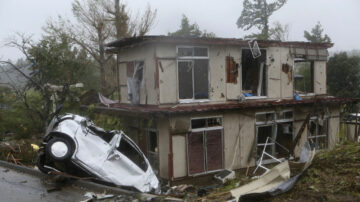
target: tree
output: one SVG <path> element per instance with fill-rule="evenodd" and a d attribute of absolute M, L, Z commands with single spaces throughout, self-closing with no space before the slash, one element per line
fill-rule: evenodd
<path fill-rule="evenodd" d="M 129 11 L 126 10 L 126 6 L 118 0 L 111 1 L 101 0 L 75 0 L 72 6 L 72 12 L 77 22 L 74 23 L 64 19 L 60 16 L 57 22 L 49 21 L 45 29 L 49 33 L 52 35 L 66 35 L 83 49 L 96 61 L 100 73 L 101 87 L 103 93 L 107 89 L 106 74 L 106 70 L 109 65 L 109 61 L 113 59 L 112 55 L 107 55 L 105 52 L 105 47 L 106 42 L 120 38 L 138 34 L 139 35 L 143 35 L 147 33 L 153 25 L 156 15 L 156 10 L 152 11 L 149 5 L 140 21 L 136 19 L 132 22 L 130 19 Z"/>
<path fill-rule="evenodd" d="M 85 84 L 85 86 L 90 86 L 95 87 L 97 81 L 92 78 L 95 71 L 93 62 L 84 49 L 74 46 L 66 35 L 62 35 L 58 37 L 54 36 L 44 36 L 37 44 L 32 46 L 28 51 L 29 56 L 34 64 L 31 68 L 33 72 L 32 74 L 32 78 L 42 85 L 48 83 L 56 85 L 69 85 L 81 82 Z"/>
<path fill-rule="evenodd" d="M 84 50 L 78 48 L 72 44 L 66 36 L 61 37 L 55 36 L 44 36 L 38 43 L 34 43 L 31 38 L 20 34 L 20 40 L 13 40 L 8 43 L 9 46 L 16 47 L 23 52 L 26 58 L 26 63 L 20 62 L 14 63 L 10 61 L 0 61 L 0 64 L 7 65 L 6 69 L 2 65 L 2 74 L 5 71 L 14 70 L 20 74 L 26 81 L 26 85 L 14 85 L 14 82 L 9 82 L 5 84 L 10 86 L 14 94 L 16 99 L 10 102 L 14 109 L 14 113 L 17 114 L 24 112 L 36 128 L 38 132 L 42 132 L 52 113 L 54 104 L 56 105 L 73 102 L 67 106 L 74 106 L 74 97 L 73 92 L 70 88 L 70 85 L 79 82 L 84 82 L 89 84 L 97 82 L 86 75 L 92 75 L 94 71 L 89 71 L 92 66 L 92 61 Z M 55 90 L 50 86 L 54 84 L 60 86 L 55 96 L 54 92 Z"/>
<path fill-rule="evenodd" d="M 279 22 L 275 22 L 272 28 L 270 28 L 269 33 L 269 39 L 274 40 L 283 41 L 287 41 L 289 37 L 289 25 L 287 24 L 283 25 Z"/>
<path fill-rule="evenodd" d="M 347 97 L 358 98 L 360 95 L 360 56 L 348 56 L 346 52 L 340 52 L 329 58 L 328 65 L 328 73 L 327 77 L 328 81 L 329 94 L 334 96 L 343 97 Z"/>
<path fill-rule="evenodd" d="M 205 31 L 207 30 L 201 31 L 199 28 L 198 24 L 196 23 L 190 24 L 189 19 L 188 20 L 187 16 L 183 15 L 182 18 L 180 26 L 180 29 L 176 31 L 171 33 L 170 31 L 168 34 L 168 36 L 172 36 L 191 37 L 216 37 L 214 33 L 210 32 Z"/>
<path fill-rule="evenodd" d="M 243 29 L 247 31 L 248 30 L 254 27 L 258 28 L 262 32 L 258 34 L 253 34 L 246 37 L 252 37 L 264 40 L 268 40 L 270 36 L 269 33 L 269 19 L 272 14 L 276 11 L 280 9 L 286 2 L 286 0 L 277 0 L 273 3 L 269 3 L 265 0 L 243 0 L 243 9 L 241 15 L 238 19 L 236 23 L 238 27 Z"/>
<path fill-rule="evenodd" d="M 330 38 L 326 33 L 323 37 L 323 33 L 324 29 L 323 30 L 322 26 L 319 21 L 315 26 L 314 29 L 313 27 L 310 34 L 308 31 L 304 31 L 304 36 L 309 42 L 324 43 L 331 43 L 331 39 Z"/>

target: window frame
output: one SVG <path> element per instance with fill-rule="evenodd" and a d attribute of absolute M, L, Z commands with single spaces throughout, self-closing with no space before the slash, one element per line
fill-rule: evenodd
<path fill-rule="evenodd" d="M 307 140 L 311 139 L 315 140 L 315 143 L 317 143 L 318 138 L 325 138 L 326 140 L 326 146 L 325 148 L 321 148 L 319 147 L 314 149 L 318 150 L 316 151 L 325 150 L 329 148 L 329 117 L 325 115 L 324 118 L 324 122 L 326 119 L 326 135 L 319 135 L 319 125 L 317 121 L 319 118 L 319 116 L 314 116 L 310 117 L 309 122 L 307 129 Z M 315 135 L 312 136 L 310 132 L 310 127 L 309 129 L 310 123 L 312 121 L 316 124 Z"/>
<path fill-rule="evenodd" d="M 210 64 L 209 51 L 209 47 L 207 46 L 197 46 L 183 45 L 180 45 L 176 46 L 176 53 L 177 57 L 176 61 L 177 69 L 176 75 L 177 73 L 177 96 L 179 103 L 184 103 L 205 102 L 209 102 L 210 100 Z M 207 82 L 208 90 L 208 98 L 204 99 L 195 99 L 194 72 L 194 68 L 195 60 L 207 60 L 208 62 L 207 70 L 208 74 L 208 84 Z M 180 96 L 179 74 L 179 62 L 185 62 L 189 60 L 192 64 L 192 91 L 193 89 L 192 96 L 194 96 L 190 99 L 181 99 Z M 206 48 L 207 50 L 207 56 L 179 56 L 179 48 Z"/>
<path fill-rule="evenodd" d="M 267 143 L 269 144 L 267 145 L 271 145 L 272 153 L 271 155 L 275 156 L 275 149 L 276 143 L 275 143 L 278 133 L 279 124 L 288 123 L 292 123 L 294 128 L 294 110 L 292 109 L 286 109 L 277 111 L 274 110 L 270 111 L 256 112 L 255 115 L 255 137 L 256 145 L 255 149 L 256 149 L 255 153 L 256 153 L 255 159 L 256 163 L 259 159 L 257 155 L 259 145 L 260 147 L 265 145 L 265 143 L 258 143 L 258 129 L 261 127 L 271 126 L 272 128 L 272 133 L 270 137 L 272 138 L 274 142 Z M 260 114 L 273 114 L 273 120 L 268 122 L 258 121 L 256 120 L 256 116 Z M 288 112 L 292 112 L 292 118 L 290 119 L 282 119 L 284 118 L 278 119 L 277 115 L 278 113 L 279 112 L 285 113 Z M 266 159 L 268 160 L 263 160 L 263 163 L 266 164 L 275 162 L 275 160 L 271 159 Z M 293 129 L 292 134 L 292 140 L 294 137 L 294 133 L 295 131 Z"/>
<path fill-rule="evenodd" d="M 264 50 L 266 54 L 264 66 L 265 74 L 265 78 L 262 79 L 265 81 L 266 89 L 266 94 L 265 96 L 261 95 L 262 96 L 257 96 L 245 97 L 245 100 L 260 99 L 264 99 L 268 98 L 269 87 L 268 82 L 268 69 L 266 68 L 267 66 L 267 59 L 268 49 L 266 48 L 260 48 L 260 51 Z M 242 68 L 238 70 L 241 74 L 240 73 L 241 77 L 240 79 L 241 87 L 241 93 L 242 95 L 244 90 L 243 87 L 242 83 L 243 81 L 243 77 L 242 73 L 243 67 L 243 58 L 241 56 L 241 64 L 242 65 L 238 65 Z M 242 56 L 243 49 L 244 50 L 252 50 L 249 48 L 242 48 L 241 51 L 241 55 Z"/>
<path fill-rule="evenodd" d="M 224 169 L 224 133 L 223 120 L 223 116 L 210 116 L 206 117 L 202 117 L 190 118 L 190 125 L 189 130 L 190 132 L 186 134 L 186 150 L 187 168 L 187 172 L 188 176 L 196 176 L 213 173 L 218 172 Z M 207 157 L 206 136 L 206 131 L 213 131 L 216 130 L 220 130 L 221 132 L 221 137 L 222 157 L 222 162 L 221 169 L 208 171 L 207 168 Z M 190 174 L 190 168 L 189 161 L 190 163 L 189 154 L 189 150 L 188 146 L 189 142 L 188 140 L 189 138 L 189 134 L 194 132 L 195 133 L 204 132 L 202 133 L 203 139 L 203 145 L 204 151 L 203 149 L 204 155 L 204 172 L 192 174 Z M 193 120 L 206 119 L 210 119 L 212 118 L 221 118 L 221 126 L 209 127 L 207 127 L 192 129 L 191 122 Z"/>
<path fill-rule="evenodd" d="M 293 70 L 292 74 L 293 80 L 293 92 L 296 93 L 295 82 L 295 74 L 296 76 L 295 69 L 295 64 L 299 62 L 311 62 L 311 68 L 310 66 L 312 73 L 311 71 L 312 83 L 312 90 L 313 92 L 304 93 L 300 94 L 297 94 L 301 97 L 311 96 L 315 96 L 315 60 L 312 60 L 300 58 L 295 58 L 293 61 Z"/>

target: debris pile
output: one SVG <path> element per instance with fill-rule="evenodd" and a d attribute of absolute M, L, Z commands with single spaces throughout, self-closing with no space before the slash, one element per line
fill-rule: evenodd
<path fill-rule="evenodd" d="M 337 146 L 334 150 L 328 151 L 320 151 L 316 156 L 311 166 L 304 174 L 295 185 L 294 188 L 287 193 L 271 198 L 271 201 L 289 201 L 293 200 L 302 201 L 360 201 L 360 144 L 355 142 L 356 143 L 345 143 Z"/>
<path fill-rule="evenodd" d="M 16 141 L 10 140 L 8 141 L 1 141 L 0 144 L 0 160 L 8 161 L 9 162 L 19 165 L 33 166 L 35 164 L 37 157 L 37 152 L 38 148 L 37 144 L 32 143 L 32 140 L 24 140 Z"/>

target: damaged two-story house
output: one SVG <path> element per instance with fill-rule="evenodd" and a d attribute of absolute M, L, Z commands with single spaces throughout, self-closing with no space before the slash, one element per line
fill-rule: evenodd
<path fill-rule="evenodd" d="M 257 41 L 258 49 L 253 49 L 254 42 L 239 39 L 219 38 L 198 38 L 159 36 L 142 36 L 144 37 L 124 38 L 107 44 L 107 53 L 117 54 L 117 68 L 116 75 L 118 79 L 119 103 L 104 107 L 99 106 L 95 109 L 112 113 L 124 119 L 128 126 L 128 134 L 140 147 L 148 157 L 160 177 L 172 181 L 212 173 L 224 169 L 235 170 L 255 165 L 261 154 L 266 140 L 270 143 L 266 151 L 276 157 L 286 157 L 296 135 L 305 121 L 308 123 L 295 150 L 295 156 L 299 155 L 301 146 L 306 140 L 319 149 L 334 147 L 338 140 L 340 106 L 352 100 L 327 96 L 327 51 L 333 44 L 325 43 Z M 305 119 L 311 113 L 310 119 Z"/>

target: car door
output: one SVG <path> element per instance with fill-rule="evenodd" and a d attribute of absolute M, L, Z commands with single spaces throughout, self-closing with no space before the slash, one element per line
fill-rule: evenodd
<path fill-rule="evenodd" d="M 88 170 L 92 172 L 96 171 L 101 170 L 101 163 L 98 162 L 103 162 L 105 161 L 107 157 L 107 153 L 110 149 L 111 147 L 109 143 L 105 141 L 100 137 L 90 132 L 86 133 L 82 132 L 82 130 L 78 130 L 76 137 L 76 143 L 77 147 L 75 153 L 74 161 L 84 167 Z"/>
<path fill-rule="evenodd" d="M 151 169 L 147 160 L 144 155 L 140 150 L 129 138 L 124 135 L 122 135 L 120 139 L 112 149 L 106 160 L 103 165 L 103 167 L 106 171 L 108 179 L 114 183 L 118 185 L 129 186 L 134 187 L 141 191 L 150 191 L 150 183 L 152 176 L 148 173 L 151 173 L 149 169 Z"/>

